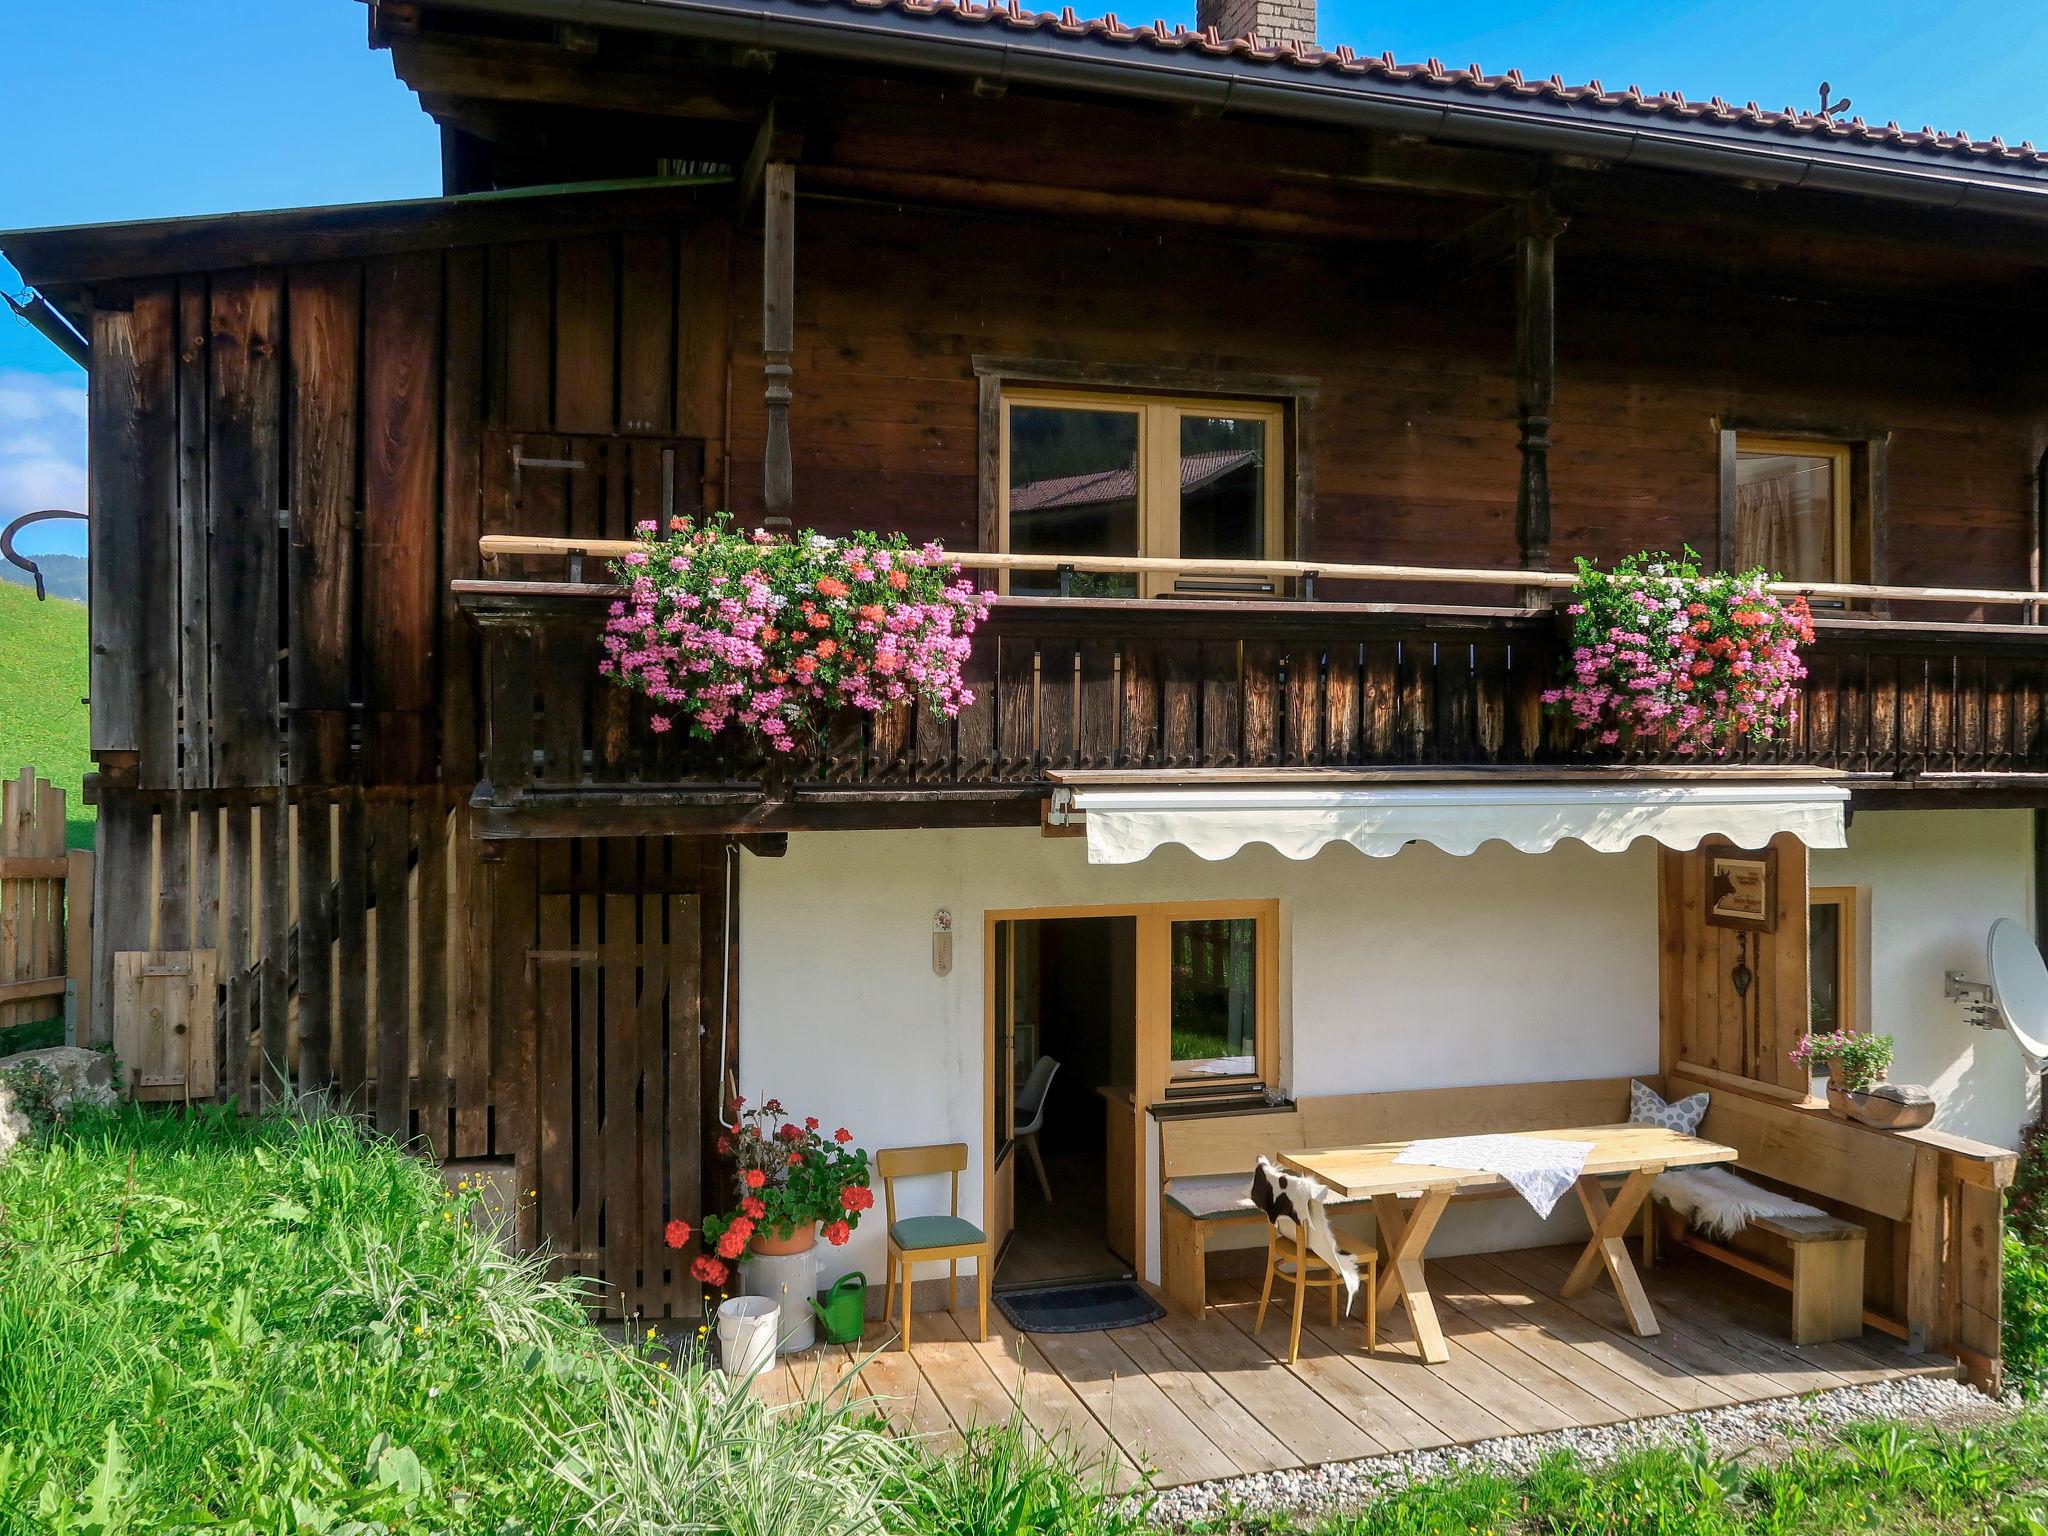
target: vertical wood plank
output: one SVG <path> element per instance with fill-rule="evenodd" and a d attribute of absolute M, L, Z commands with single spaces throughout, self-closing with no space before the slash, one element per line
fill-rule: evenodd
<path fill-rule="evenodd" d="M 105 796 L 99 812 L 95 873 L 91 1034 L 86 1044 L 99 1045 L 112 1041 L 112 965 L 115 952 L 146 949 L 150 924 L 152 844 L 151 803 L 132 795 Z"/>
<path fill-rule="evenodd" d="M 375 616 L 362 635 L 366 782 L 416 784 L 435 778 L 431 721 L 437 707 L 438 517 L 441 257 L 430 251 L 376 259 L 366 266 L 362 553 L 364 613 Z"/>
<path fill-rule="evenodd" d="M 290 478 L 292 779 L 299 784 L 345 783 L 349 776 L 349 710 L 355 631 L 355 516 L 357 501 L 358 422 L 361 268 L 352 262 L 291 270 L 288 280 L 290 322 Z"/>
<path fill-rule="evenodd" d="M 252 810 L 247 800 L 232 800 L 227 804 L 222 855 L 223 906 L 220 957 L 221 977 L 225 990 L 223 1048 L 218 1054 L 224 1092 L 249 1107 L 256 1092 L 253 1055 L 258 1043 L 254 1028 L 258 1018 L 256 977 L 253 966 L 255 882 Z"/>
<path fill-rule="evenodd" d="M 641 1315 L 659 1315 L 666 1310 L 663 1249 L 665 1091 L 668 1042 L 668 947 L 663 929 L 668 905 L 666 896 L 653 892 L 649 880 L 638 900 L 640 924 L 638 947 L 640 974 L 636 1027 L 637 1056 L 634 1116 L 638 1195 L 634 1223 L 636 1237 L 634 1307 Z M 650 860 L 663 843 L 650 839 L 646 845 Z"/>
<path fill-rule="evenodd" d="M 731 349 L 730 248 L 727 222 L 719 221 L 684 228 L 679 239 L 677 275 L 675 433 L 704 442 L 699 505 L 711 507 L 727 504 L 726 468 L 723 457 L 727 402 L 727 364 Z"/>
<path fill-rule="evenodd" d="M 620 237 L 618 431 L 666 436 L 673 429 L 673 404 L 677 362 L 675 355 L 676 237 L 671 231 L 628 232 Z"/>
<path fill-rule="evenodd" d="M 449 817 L 441 795 L 426 790 L 414 801 L 412 839 L 416 849 L 417 1061 L 410 1075 L 417 1085 L 414 1103 L 421 1131 L 437 1157 L 446 1158 L 452 1149 L 451 1099 L 448 1069 L 449 1007 Z"/>
<path fill-rule="evenodd" d="M 615 431 L 617 302 L 616 250 L 610 236 L 597 235 L 560 240 L 555 251 L 555 378 L 554 425 L 558 431 L 603 434 Z"/>
<path fill-rule="evenodd" d="M 210 691 L 211 639 L 209 584 L 211 565 L 207 468 L 209 390 L 210 301 L 205 277 L 186 277 L 178 283 L 179 350 L 177 360 L 179 587 L 180 688 L 183 742 L 180 783 L 187 788 L 205 788 L 215 784 L 214 731 Z"/>
<path fill-rule="evenodd" d="M 576 1086 L 571 988 L 576 972 L 571 959 L 573 897 L 567 894 L 569 843 L 549 842 L 539 851 L 541 893 L 537 899 L 539 957 L 535 963 L 538 1093 L 539 1114 L 536 1147 L 537 1233 L 560 1252 L 577 1249 L 575 1198 L 575 1098 Z"/>
<path fill-rule="evenodd" d="M 373 1046 L 375 1125 L 384 1134 L 404 1138 L 408 1131 L 408 974 L 410 829 L 407 802 L 392 796 L 368 801 L 370 844 L 369 873 L 374 914 L 375 982 Z"/>
<path fill-rule="evenodd" d="M 626 1310 L 634 1291 L 637 1260 L 638 1163 L 635 1136 L 638 1127 L 635 1109 L 639 1072 L 637 985 L 637 899 L 610 892 L 603 898 L 603 1047 L 602 1160 L 605 1171 L 602 1219 L 607 1300 Z"/>
<path fill-rule="evenodd" d="M 297 867 L 298 1089 L 302 1096 L 318 1095 L 332 1086 L 334 1078 L 333 961 L 334 920 L 332 807 L 327 801 L 301 801 L 296 808 Z"/>
<path fill-rule="evenodd" d="M 282 286 L 275 272 L 216 275 L 211 287 L 211 364 L 208 424 L 210 689 L 214 718 L 217 779 L 224 786 L 262 786 L 277 783 L 280 774 L 279 703 L 280 600 L 277 520 L 281 503 L 279 338 Z"/>
<path fill-rule="evenodd" d="M 337 993 L 334 1076 L 338 1099 L 352 1112 L 361 1113 L 367 1108 L 369 1015 L 373 1002 L 367 986 L 370 958 L 368 912 L 370 894 L 369 832 L 362 793 L 354 790 L 340 800 L 336 808 L 339 857 L 336 883 Z"/>
<path fill-rule="evenodd" d="M 479 843 L 472 833 L 472 810 L 464 800 L 457 799 L 452 836 L 455 855 L 451 871 L 453 935 L 461 950 L 451 971 L 449 1006 L 451 1016 L 450 1069 L 454 1095 L 453 1135 L 456 1157 L 483 1156 L 489 1148 L 490 1022 L 495 971 L 488 958 L 494 954 L 494 867 L 482 863 Z"/>
<path fill-rule="evenodd" d="M 552 426 L 554 335 L 553 249 L 546 242 L 529 242 L 503 248 L 502 318 L 494 317 L 504 334 L 502 399 L 505 425 L 520 431 L 548 431 Z"/>
<path fill-rule="evenodd" d="M 445 258 L 444 357 L 441 385 L 441 600 L 440 766 L 443 783 L 467 789 L 480 772 L 476 715 L 479 685 L 477 653 L 473 628 L 455 600 L 452 582 L 481 576 L 482 564 L 477 541 L 482 530 L 481 481 L 482 423 L 484 411 L 485 289 L 483 252 L 473 248 L 450 251 Z"/>
<path fill-rule="evenodd" d="M 289 806 L 282 793 L 258 802 L 255 843 L 258 904 L 254 920 L 259 955 L 256 994 L 260 1059 L 260 1102 L 269 1108 L 283 1103 L 293 1094 L 289 1033 L 287 956 L 290 921 L 289 898 Z"/>
<path fill-rule="evenodd" d="M 700 896 L 671 897 L 668 918 L 668 997 L 667 1128 L 666 1132 L 668 1201 L 663 1220 L 679 1217 L 696 1222 L 703 1196 L 701 1104 L 704 1088 L 701 1064 L 705 1042 L 701 932 L 705 904 Z M 698 1288 L 681 1253 L 668 1255 L 670 1315 L 687 1317 L 698 1313 Z M 702 844 L 678 845 L 678 858 L 687 850 L 699 882 L 718 867 L 715 861 L 700 859 Z"/>

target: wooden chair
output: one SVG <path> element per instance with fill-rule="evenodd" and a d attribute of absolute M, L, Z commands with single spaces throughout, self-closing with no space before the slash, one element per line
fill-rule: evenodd
<path fill-rule="evenodd" d="M 1268 1223 L 1268 1251 L 1254 1333 L 1262 1329 L 1276 1276 L 1293 1281 L 1294 1293 L 1288 1364 L 1297 1364 L 1307 1289 L 1325 1289 L 1329 1296 L 1329 1320 L 1332 1327 L 1339 1323 L 1339 1294 L 1345 1286 L 1341 1274 L 1325 1260 L 1308 1249 L 1298 1224 L 1292 1237 L 1282 1234 L 1277 1224 Z M 1368 1353 L 1377 1352 L 1377 1251 L 1354 1249 L 1339 1236 L 1340 1250 L 1356 1261 L 1363 1286 Z"/>
<path fill-rule="evenodd" d="M 978 1339 L 986 1339 L 992 1263 L 991 1248 L 984 1231 L 958 1215 L 960 1175 L 967 1165 L 969 1150 L 965 1142 L 879 1150 L 874 1163 L 883 1181 L 888 1232 L 884 1314 L 890 1316 L 900 1271 L 903 1300 L 901 1330 L 903 1350 L 911 1349 L 912 1273 L 915 1263 L 945 1261 L 949 1263 L 949 1308 L 957 1308 L 958 1261 L 963 1258 L 976 1258 L 979 1308 Z M 950 1214 L 898 1218 L 895 1180 L 941 1174 L 951 1174 Z"/>

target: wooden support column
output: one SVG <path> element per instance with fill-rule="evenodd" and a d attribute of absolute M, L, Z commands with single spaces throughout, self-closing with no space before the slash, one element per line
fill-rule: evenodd
<path fill-rule="evenodd" d="M 1550 555 L 1551 503 L 1547 460 L 1555 375 L 1555 241 L 1567 222 L 1552 209 L 1547 198 L 1537 197 L 1527 206 L 1516 253 L 1517 335 L 1517 399 L 1521 462 L 1516 522 L 1521 568 L 1529 570 L 1547 569 Z M 1524 596 L 1532 606 L 1550 601 L 1548 592 L 1537 588 Z"/>
<path fill-rule="evenodd" d="M 788 517 L 793 495 L 788 415 L 791 399 L 794 268 L 794 166 L 786 162 L 772 162 L 764 172 L 763 289 L 764 400 L 767 420 L 763 467 L 763 511 L 767 518 Z"/>

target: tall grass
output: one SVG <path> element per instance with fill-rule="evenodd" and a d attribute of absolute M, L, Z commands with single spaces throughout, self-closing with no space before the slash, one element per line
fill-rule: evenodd
<path fill-rule="evenodd" d="M 546 1280 L 543 1261 L 511 1258 L 463 1214 L 429 1166 L 345 1121 L 250 1120 L 213 1108 L 182 1116 L 128 1109 L 88 1113 L 20 1149 L 0 1170 L 0 1536 L 47 1532 L 414 1533 L 722 1533 L 726 1536 L 991 1536 L 1010 1531 L 1116 1536 L 1143 1528 L 1083 1467 L 1010 1431 L 974 1435 L 965 1456 L 949 1460 L 889 1433 L 874 1404 L 846 1394 L 825 1402 L 771 1406 L 689 1358 L 615 1348 L 590 1327 L 574 1288 Z"/>
<path fill-rule="evenodd" d="M 597 1412 L 610 1378 L 634 1367 L 587 1328 L 574 1294 L 461 1218 L 435 1175 L 392 1144 L 365 1138 L 346 1122 L 247 1121 L 216 1109 L 178 1118 L 130 1109 L 86 1116 L 0 1167 L 0 1533 L 78 1529 L 338 1530 L 359 1521 L 480 1530 L 550 1529 L 573 1509 L 574 1494 L 533 1456 L 533 1416 L 565 1422 Z"/>

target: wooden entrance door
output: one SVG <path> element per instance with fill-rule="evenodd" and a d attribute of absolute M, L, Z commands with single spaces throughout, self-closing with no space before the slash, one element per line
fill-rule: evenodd
<path fill-rule="evenodd" d="M 549 894 L 538 897 L 538 944 L 527 952 L 534 1005 L 538 1121 L 536 1231 L 558 1256 L 558 1269 L 587 1276 L 602 1285 L 605 1311 L 620 1315 L 692 1315 L 701 1302 L 688 1265 L 696 1249 L 670 1250 L 663 1239 L 666 1222 L 677 1216 L 697 1227 L 701 1214 L 701 917 L 699 896 L 672 892 Z"/>

